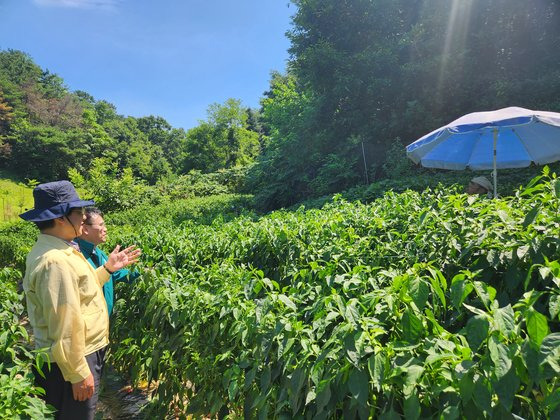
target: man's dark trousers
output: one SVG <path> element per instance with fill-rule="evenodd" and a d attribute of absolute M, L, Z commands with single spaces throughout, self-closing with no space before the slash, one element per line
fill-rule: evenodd
<path fill-rule="evenodd" d="M 59 368 L 56 363 L 50 363 L 50 370 L 48 365 L 45 365 L 41 368 L 46 377 L 44 379 L 33 366 L 33 372 L 35 376 L 35 384 L 46 390 L 46 396 L 43 397 L 46 403 L 52 405 L 57 411 L 54 417 L 58 420 L 74 420 L 76 419 L 93 420 L 94 418 L 99 393 L 100 379 L 102 373 L 106 348 L 104 348 L 86 356 L 86 360 L 93 376 L 95 389 L 94 394 L 91 398 L 85 401 L 77 401 L 73 399 L 72 383 L 65 381 Z"/>

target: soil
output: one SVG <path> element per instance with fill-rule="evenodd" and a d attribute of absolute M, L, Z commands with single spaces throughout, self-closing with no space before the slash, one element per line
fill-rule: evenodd
<path fill-rule="evenodd" d="M 142 409 L 149 401 L 146 392 L 132 388 L 123 378 L 119 376 L 111 366 L 106 365 L 101 380 L 101 392 L 99 398 L 95 420 L 143 420 L 147 417 L 142 413 Z"/>

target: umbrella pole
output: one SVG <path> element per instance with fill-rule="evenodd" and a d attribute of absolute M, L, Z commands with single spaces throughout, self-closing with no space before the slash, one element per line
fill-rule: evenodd
<path fill-rule="evenodd" d="M 497 196 L 497 151 L 496 153 L 497 145 L 498 129 L 494 127 L 493 134 L 493 176 L 494 193 L 493 195 L 495 199 Z"/>

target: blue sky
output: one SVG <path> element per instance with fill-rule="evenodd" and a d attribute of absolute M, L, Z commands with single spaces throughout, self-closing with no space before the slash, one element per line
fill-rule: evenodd
<path fill-rule="evenodd" d="M 120 114 L 136 116 L 159 115 L 176 127 L 190 128 L 206 118 L 206 109 L 212 103 L 222 103 L 229 98 L 241 99 L 245 106 L 258 107 L 262 93 L 267 90 L 271 70 L 285 71 L 289 42 L 284 33 L 290 28 L 290 18 L 297 9 L 286 0 L 0 0 L 0 49 L 17 49 L 28 53 L 38 65 L 60 75 L 71 90 L 84 90 L 98 99 L 104 99 L 114 104 Z"/>

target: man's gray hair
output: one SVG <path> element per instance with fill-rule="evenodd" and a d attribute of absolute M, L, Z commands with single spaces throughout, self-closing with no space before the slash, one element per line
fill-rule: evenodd
<path fill-rule="evenodd" d="M 93 206 L 89 206 L 85 208 L 85 217 L 86 215 L 85 223 L 88 224 L 91 222 L 91 218 L 96 215 L 102 217 L 103 217 L 103 212 L 98 208 Z"/>

